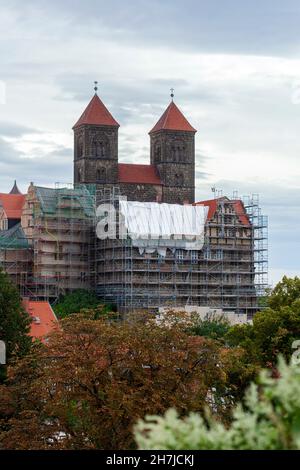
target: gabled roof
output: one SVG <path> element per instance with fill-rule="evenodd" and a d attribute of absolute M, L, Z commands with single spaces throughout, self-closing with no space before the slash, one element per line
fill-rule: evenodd
<path fill-rule="evenodd" d="M 74 126 L 73 129 L 82 125 L 99 125 L 119 127 L 118 121 L 116 121 L 100 99 L 97 94 L 95 94 L 79 119 Z"/>
<path fill-rule="evenodd" d="M 212 219 L 213 218 L 215 214 L 217 209 L 217 205 L 218 199 L 211 199 L 213 200 L 208 200 L 197 202 L 196 201 L 195 205 L 203 205 L 207 207 L 208 207 L 208 212 L 207 219 L 208 221 Z"/>
<path fill-rule="evenodd" d="M 243 225 L 250 225 L 250 220 L 243 203 L 242 200 L 237 200 L 233 202 L 236 213 L 239 217 L 240 220 Z"/>
<path fill-rule="evenodd" d="M 120 183 L 136 183 L 145 184 L 162 185 L 162 182 L 157 172 L 155 165 L 131 164 L 122 164 L 122 163 L 118 165 L 118 170 L 119 174 L 118 178 Z"/>
<path fill-rule="evenodd" d="M 192 133 L 198 132 L 190 124 L 176 105 L 172 100 L 171 102 L 159 120 L 149 133 L 150 134 L 162 130 L 175 130 L 179 131 L 194 132 Z"/>
<path fill-rule="evenodd" d="M 86 218 L 93 217 L 94 213 L 94 200 L 89 190 L 83 185 L 77 185 L 74 189 L 62 188 L 57 189 L 44 187 L 35 186 L 36 195 L 40 203 L 40 208 L 42 212 L 51 215 L 56 215 L 59 210 L 63 209 L 64 218 Z"/>
<path fill-rule="evenodd" d="M 29 247 L 29 244 L 24 232 L 21 226 L 21 223 L 18 223 L 8 230 L 2 231 L 0 231 L 0 249 L 25 249 Z"/>
<path fill-rule="evenodd" d="M 251 224 L 242 200 L 230 200 L 226 197 L 221 197 L 215 199 L 197 202 L 195 205 L 203 205 L 208 207 L 209 208 L 207 220 L 211 220 L 214 216 L 216 212 L 218 205 L 219 201 L 224 200 L 232 203 L 236 214 L 239 218 L 240 223 L 243 225 L 250 226 Z"/>
<path fill-rule="evenodd" d="M 48 301 L 34 301 L 27 299 L 23 299 L 23 305 L 28 314 L 31 316 L 32 320 L 30 331 L 30 336 L 36 339 L 44 340 L 49 334 L 57 328 L 57 318 L 50 305 Z"/>
<path fill-rule="evenodd" d="M 8 219 L 20 219 L 22 214 L 22 211 L 25 200 L 25 195 L 19 194 L 8 194 L 0 193 L 0 206 L 2 206 L 6 215 Z"/>
<path fill-rule="evenodd" d="M 15 179 L 13 187 L 10 192 L 9 194 L 22 194 L 19 189 L 17 185 L 16 181 Z"/>

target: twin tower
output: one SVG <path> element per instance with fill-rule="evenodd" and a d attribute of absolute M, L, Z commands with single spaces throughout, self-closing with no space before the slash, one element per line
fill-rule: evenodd
<path fill-rule="evenodd" d="M 195 199 L 195 131 L 173 101 L 173 99 L 159 120 L 149 133 L 150 137 L 150 165 L 118 163 L 118 131 L 120 126 L 105 106 L 96 92 L 87 107 L 73 128 L 74 132 L 74 184 L 96 184 L 98 189 L 119 186 L 122 194 L 127 196 L 129 200 L 161 202 L 181 204 L 193 203 Z"/>

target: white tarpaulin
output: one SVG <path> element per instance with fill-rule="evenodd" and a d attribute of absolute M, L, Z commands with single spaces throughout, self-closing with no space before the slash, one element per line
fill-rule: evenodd
<path fill-rule="evenodd" d="M 204 242 L 204 228 L 207 216 L 208 209 L 204 206 L 181 205 L 149 202 L 141 202 L 120 200 L 120 215 L 123 219 L 124 226 L 135 247 L 139 247 L 141 252 L 145 251 L 149 253 L 157 251 L 164 257 L 167 248 L 171 249 L 201 250 Z"/>

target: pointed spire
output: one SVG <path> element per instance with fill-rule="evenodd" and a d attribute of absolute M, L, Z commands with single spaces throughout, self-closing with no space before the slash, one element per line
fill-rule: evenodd
<path fill-rule="evenodd" d="M 159 120 L 149 133 L 150 134 L 162 130 L 170 130 L 179 131 L 194 132 L 192 133 L 198 132 L 190 124 L 176 105 L 173 100 L 174 95 L 174 91 L 175 90 L 171 89 L 171 96 L 172 100 L 171 102 Z"/>
<path fill-rule="evenodd" d="M 93 97 L 83 113 L 79 119 L 76 123 L 73 128 L 74 129 L 82 125 L 101 125 L 119 127 L 118 123 L 113 117 L 106 107 L 97 94 L 98 87 L 95 81 L 95 93 Z"/>
<path fill-rule="evenodd" d="M 16 180 L 14 180 L 14 184 L 12 189 L 11 190 L 9 194 L 22 194 L 19 189 L 17 185 Z"/>

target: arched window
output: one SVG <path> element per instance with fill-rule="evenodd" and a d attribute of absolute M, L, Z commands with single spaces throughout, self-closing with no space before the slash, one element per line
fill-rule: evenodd
<path fill-rule="evenodd" d="M 171 161 L 176 162 L 176 150 L 175 146 L 172 146 L 171 149 Z"/>
<path fill-rule="evenodd" d="M 103 158 L 107 158 L 107 157 L 109 153 L 108 148 L 109 150 L 109 144 L 107 140 L 105 139 L 103 139 L 95 138 L 92 143 L 92 153 L 94 157 Z"/>
<path fill-rule="evenodd" d="M 77 146 L 77 156 L 78 158 L 82 157 L 83 153 L 83 139 L 81 135 L 78 139 Z"/>
<path fill-rule="evenodd" d="M 161 160 L 161 149 L 160 145 L 157 145 L 155 148 L 155 160 L 156 162 L 160 162 Z"/>
<path fill-rule="evenodd" d="M 77 178 L 78 182 L 81 182 L 81 168 L 78 168 L 77 173 Z"/>
<path fill-rule="evenodd" d="M 96 179 L 97 181 L 101 181 L 101 182 L 105 181 L 106 177 L 106 169 L 104 168 L 99 168 L 101 169 L 97 169 L 96 175 Z"/>
<path fill-rule="evenodd" d="M 175 174 L 175 186 L 183 186 L 184 182 L 184 179 L 183 174 L 179 173 L 181 174 Z"/>

